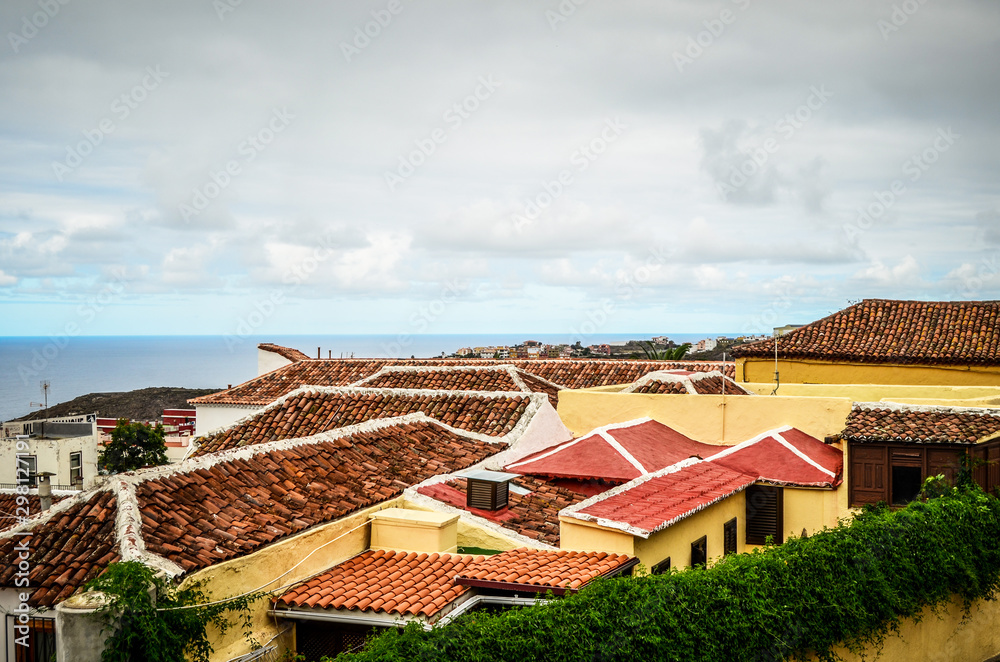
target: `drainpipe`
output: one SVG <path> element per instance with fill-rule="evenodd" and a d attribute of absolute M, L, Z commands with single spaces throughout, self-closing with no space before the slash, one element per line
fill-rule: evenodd
<path fill-rule="evenodd" d="M 42 512 L 49 510 L 52 505 L 52 491 L 50 478 L 53 474 L 50 472 L 42 472 L 37 474 L 38 486 L 38 494 L 40 501 L 40 507 Z"/>

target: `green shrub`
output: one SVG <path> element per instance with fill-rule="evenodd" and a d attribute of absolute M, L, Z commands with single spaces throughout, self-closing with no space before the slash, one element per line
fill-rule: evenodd
<path fill-rule="evenodd" d="M 992 598 L 1000 585 L 1000 502 L 974 487 L 949 490 L 945 495 L 895 511 L 869 507 L 856 518 L 816 534 L 746 554 L 728 556 L 707 570 L 673 572 L 663 575 L 601 580 L 573 595 L 545 604 L 496 614 L 470 613 L 445 626 L 425 631 L 415 624 L 375 636 L 363 652 L 340 655 L 338 662 L 435 660 L 456 662 L 621 660 L 732 661 L 758 662 L 787 659 L 796 654 L 815 652 L 822 661 L 835 660 L 831 649 L 840 642 L 855 650 L 870 644 L 879 645 L 905 617 L 918 616 L 926 606 L 940 606 L 957 593 L 968 608 L 974 599 Z"/>

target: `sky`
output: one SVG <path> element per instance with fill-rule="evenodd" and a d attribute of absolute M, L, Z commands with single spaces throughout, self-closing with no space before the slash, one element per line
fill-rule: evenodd
<path fill-rule="evenodd" d="M 0 10 L 0 335 L 324 334 L 725 332 L 769 333 L 773 326 L 812 321 L 862 299 L 982 300 L 1000 298 L 1000 3 L 968 0 L 720 1 L 337 2 L 4 0 Z"/>

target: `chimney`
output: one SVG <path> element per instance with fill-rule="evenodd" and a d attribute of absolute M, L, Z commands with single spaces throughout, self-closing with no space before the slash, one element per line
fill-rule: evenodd
<path fill-rule="evenodd" d="M 509 482 L 519 474 L 515 474 L 486 470 L 479 470 L 463 474 L 467 481 L 467 507 L 491 511 L 499 510 L 507 507 L 509 494 Z"/>
<path fill-rule="evenodd" d="M 41 511 L 46 511 L 50 509 L 52 505 L 52 492 L 50 478 L 53 474 L 50 472 L 42 472 L 37 475 L 38 493 Z"/>

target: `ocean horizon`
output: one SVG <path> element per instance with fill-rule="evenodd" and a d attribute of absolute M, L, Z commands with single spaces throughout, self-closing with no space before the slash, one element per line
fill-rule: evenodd
<path fill-rule="evenodd" d="M 726 333 L 655 333 L 594 334 L 583 340 L 570 334 L 533 334 L 527 333 L 392 335 L 363 334 L 353 335 L 272 335 L 236 337 L 219 335 L 28 337 L 0 336 L 0 371 L 5 377 L 0 383 L 0 421 L 17 418 L 39 408 L 31 403 L 43 404 L 42 381 L 49 381 L 49 407 L 89 393 L 129 391 L 148 387 L 225 388 L 253 378 L 257 373 L 257 344 L 269 342 L 299 349 L 309 356 L 333 357 L 378 358 L 433 358 L 452 353 L 462 347 L 517 344 L 529 339 L 551 344 L 582 342 L 587 345 L 666 335 L 677 343 L 692 342 Z"/>

